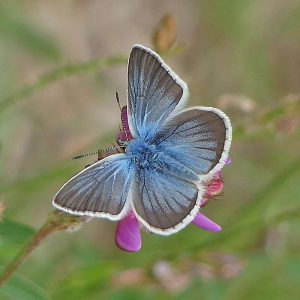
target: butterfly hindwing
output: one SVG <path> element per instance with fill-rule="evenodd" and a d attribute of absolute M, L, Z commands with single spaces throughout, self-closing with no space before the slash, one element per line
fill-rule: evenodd
<path fill-rule="evenodd" d="M 128 206 L 127 202 L 126 202 L 130 185 L 132 181 L 133 174 L 130 167 L 130 161 L 125 154 L 114 154 L 90 166 L 72 178 L 58 191 L 53 200 L 53 205 L 58 208 L 67 212 L 77 215 L 87 215 L 107 218 L 116 220 L 121 218 L 126 211 Z"/>
<path fill-rule="evenodd" d="M 208 178 L 217 172 L 224 164 L 227 157 L 231 139 L 231 126 L 228 118 L 222 111 L 212 108 L 197 107 L 183 111 L 170 119 L 163 125 L 160 131 L 151 142 L 156 148 L 158 158 L 155 163 L 148 168 L 137 169 L 131 191 L 132 205 L 141 223 L 152 232 L 165 235 L 174 233 L 186 226 L 195 216 L 199 208 L 200 202 L 205 190 L 202 180 Z"/>
<path fill-rule="evenodd" d="M 168 235 L 176 232 L 188 224 L 194 218 L 197 211 L 199 202 L 203 193 L 203 190 L 196 186 L 193 182 L 185 180 L 170 174 L 166 173 L 161 170 L 150 169 L 148 170 L 144 169 L 137 173 L 134 179 L 131 191 L 132 205 L 135 212 L 140 222 L 148 229 L 152 232 L 164 235 Z"/>
<path fill-rule="evenodd" d="M 203 178 L 216 173 L 224 165 L 227 158 L 231 140 L 231 125 L 228 117 L 221 111 L 215 108 L 203 107 L 195 107 L 184 111 L 178 114 L 164 125 L 159 134 L 156 135 L 155 142 L 162 151 L 167 155 L 180 162 Z"/>
<path fill-rule="evenodd" d="M 141 138 L 146 140 L 155 134 L 165 121 L 166 119 L 180 102 L 180 106 L 184 103 L 188 95 L 188 89 L 186 85 L 163 61 L 155 52 L 140 45 L 135 45 L 130 55 L 128 67 L 128 91 L 129 123 L 131 132 L 135 138 Z"/>

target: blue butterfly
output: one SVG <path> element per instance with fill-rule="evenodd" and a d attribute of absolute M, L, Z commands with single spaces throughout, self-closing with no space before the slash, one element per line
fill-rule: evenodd
<path fill-rule="evenodd" d="M 223 167 L 227 159 L 232 137 L 232 127 L 229 119 L 221 110 L 211 107 L 195 107 L 184 109 L 189 94 L 187 86 L 161 58 L 157 53 L 141 45 L 134 45 L 131 52 L 128 65 L 128 116 L 129 126 L 133 139 L 126 143 L 126 149 L 124 153 L 114 154 L 99 161 L 85 169 L 65 183 L 55 196 L 52 204 L 57 208 L 72 214 L 107 218 L 113 220 L 120 220 L 130 211 L 134 213 L 137 218 L 149 231 L 163 235 L 168 235 L 179 231 L 192 221 L 199 209 L 200 203 L 205 191 L 207 182 Z"/>

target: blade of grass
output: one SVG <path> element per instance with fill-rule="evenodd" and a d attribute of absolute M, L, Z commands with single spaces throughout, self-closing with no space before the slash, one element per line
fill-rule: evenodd
<path fill-rule="evenodd" d="M 0 100 L 0 114 L 8 108 L 16 103 L 20 100 L 29 96 L 35 93 L 53 83 L 63 78 L 79 74 L 86 72 L 98 71 L 108 67 L 125 64 L 127 63 L 127 58 L 119 56 L 116 57 L 96 59 L 91 61 L 72 65 L 72 64 L 64 66 L 43 75 L 34 83 L 30 85 L 27 85 L 22 88 L 14 93 Z"/>

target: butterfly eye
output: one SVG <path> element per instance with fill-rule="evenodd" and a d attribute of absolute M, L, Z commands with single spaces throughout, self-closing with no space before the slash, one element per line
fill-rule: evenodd
<path fill-rule="evenodd" d="M 117 142 L 119 146 L 123 147 L 127 147 L 128 143 L 132 138 L 132 136 L 129 130 L 125 131 L 121 131 L 118 135 L 116 139 Z"/>
<path fill-rule="evenodd" d="M 117 139 L 117 142 L 119 146 L 123 147 L 127 147 L 128 142 L 126 141 L 122 141 L 124 140 Z"/>

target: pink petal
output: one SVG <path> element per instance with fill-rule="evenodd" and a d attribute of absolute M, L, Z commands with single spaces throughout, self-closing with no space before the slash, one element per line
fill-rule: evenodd
<path fill-rule="evenodd" d="M 215 173 L 213 179 L 213 180 L 217 180 L 222 178 L 222 174 L 221 171 L 219 171 Z"/>
<path fill-rule="evenodd" d="M 121 111 L 121 119 L 123 120 L 124 124 L 125 130 L 130 132 L 128 120 L 127 107 L 128 106 L 124 106 Z"/>
<path fill-rule="evenodd" d="M 218 180 L 213 180 L 208 186 L 206 192 L 207 195 L 211 197 L 221 193 L 224 187 L 224 183 L 222 179 L 216 179 Z"/>
<path fill-rule="evenodd" d="M 127 110 L 127 106 L 124 106 L 121 111 L 122 128 L 121 132 L 117 135 L 117 141 L 121 142 L 125 142 L 130 140 L 133 138 L 130 131 L 128 120 Z"/>
<path fill-rule="evenodd" d="M 209 200 L 207 197 L 203 197 L 205 198 L 202 198 L 200 205 L 201 208 L 204 207 L 208 204 Z"/>
<path fill-rule="evenodd" d="M 198 212 L 192 223 L 198 227 L 207 231 L 214 232 L 218 232 L 222 230 L 221 226 L 217 224 L 210 219 L 204 215 L 202 213 Z"/>
<path fill-rule="evenodd" d="M 232 162 L 231 158 L 227 158 L 226 162 L 225 160 L 225 165 L 228 165 L 232 163 Z"/>
<path fill-rule="evenodd" d="M 130 212 L 130 213 L 126 215 L 123 219 L 118 222 L 115 235 L 115 241 L 118 247 L 123 250 L 125 251 L 132 252 L 136 252 L 140 250 L 141 248 L 141 237 L 139 225 L 138 221 L 134 215 L 134 214 Z"/>
<path fill-rule="evenodd" d="M 122 130 L 117 136 L 117 141 L 124 142 L 126 142 L 128 139 L 128 141 L 132 139 L 132 135 L 131 135 L 130 131 L 126 131 Z"/>

